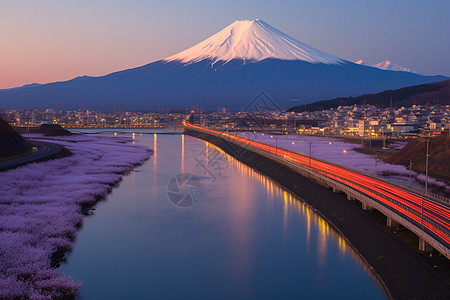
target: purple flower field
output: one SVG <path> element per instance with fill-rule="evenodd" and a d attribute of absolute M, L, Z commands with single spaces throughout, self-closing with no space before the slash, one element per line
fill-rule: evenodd
<path fill-rule="evenodd" d="M 309 145 L 311 142 L 311 156 L 337 164 L 372 175 L 375 175 L 384 179 L 393 181 L 400 184 L 409 185 L 417 189 L 423 189 L 424 183 L 426 179 L 425 175 L 411 171 L 411 182 L 409 179 L 409 169 L 402 165 L 395 165 L 386 163 L 374 156 L 361 153 L 354 150 L 356 148 L 361 148 L 360 144 L 347 143 L 340 139 L 324 137 L 317 137 L 302 135 L 274 135 L 248 132 L 242 133 L 234 133 L 234 134 L 284 149 L 309 155 Z M 429 178 L 428 182 L 431 187 L 442 189 L 449 193 L 450 187 L 444 183 L 433 178 Z M 395 149 L 400 149 L 407 144 L 404 142 L 398 142 L 394 144 Z"/>
<path fill-rule="evenodd" d="M 79 227 L 83 221 L 82 207 L 93 205 L 103 196 L 105 196 L 122 177 L 136 166 L 143 163 L 151 155 L 152 150 L 140 146 L 132 145 L 130 139 L 81 136 L 69 136 L 52 139 L 46 138 L 40 140 L 62 144 L 74 154 L 72 156 L 43 162 L 29 164 L 0 174 L 0 299 L 22 298 L 41 299 L 66 298 L 77 294 L 81 284 L 52 267 L 52 256 L 70 250 Z"/>

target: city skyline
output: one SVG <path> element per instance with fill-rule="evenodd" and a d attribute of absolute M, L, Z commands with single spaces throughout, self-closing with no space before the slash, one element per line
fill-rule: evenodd
<path fill-rule="evenodd" d="M 66 80 L 83 75 L 98 76 L 121 70 L 139 66 L 170 56 L 193 45 L 236 20 L 261 18 L 303 42 L 350 61 L 363 59 L 371 63 L 389 60 L 397 64 L 412 68 L 427 75 L 439 74 L 449 76 L 450 62 L 445 54 L 450 45 L 446 32 L 450 22 L 445 14 L 450 6 L 446 1 L 434 1 L 430 4 L 417 1 L 378 2 L 373 4 L 361 4 L 356 1 L 314 3 L 310 1 L 299 3 L 282 2 L 275 10 L 270 1 L 237 3 L 231 2 L 209 5 L 202 1 L 187 4 L 175 0 L 163 3 L 136 1 L 126 3 L 99 1 L 83 4 L 72 1 L 61 3 L 50 1 L 35 3 L 31 1 L 6 1 L 2 8 L 0 25 L 6 29 L 0 35 L 7 47 L 2 47 L 0 65 L 3 71 L 0 77 L 0 88 L 10 88 L 36 82 L 43 83 Z"/>

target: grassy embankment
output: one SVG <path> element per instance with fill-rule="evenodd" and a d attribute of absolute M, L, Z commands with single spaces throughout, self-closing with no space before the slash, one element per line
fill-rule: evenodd
<path fill-rule="evenodd" d="M 410 162 L 410 158 L 412 163 L 412 169 L 417 173 L 425 174 L 426 170 L 426 160 L 427 144 L 426 140 L 417 139 L 408 142 L 408 143 L 404 148 L 392 153 L 383 152 L 378 154 L 378 157 L 388 163 L 406 165 L 409 169 Z M 450 185 L 450 136 L 438 136 L 430 139 L 429 146 L 429 176 L 445 182 Z"/>

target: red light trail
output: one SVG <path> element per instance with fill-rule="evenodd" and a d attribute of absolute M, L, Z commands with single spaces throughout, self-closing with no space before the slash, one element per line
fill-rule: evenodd
<path fill-rule="evenodd" d="M 422 196 L 418 195 L 364 174 L 348 169 L 344 167 L 320 160 L 304 155 L 233 135 L 197 126 L 186 121 L 185 126 L 205 131 L 228 138 L 255 148 L 263 150 L 296 164 L 306 169 L 341 183 L 352 188 L 365 195 L 404 218 L 436 239 L 448 248 L 450 248 L 450 207 L 423 197 L 423 216 L 422 213 Z"/>

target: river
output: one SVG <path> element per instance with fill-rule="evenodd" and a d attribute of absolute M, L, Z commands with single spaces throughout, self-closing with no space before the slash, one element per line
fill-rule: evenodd
<path fill-rule="evenodd" d="M 106 199 L 98 204 L 93 214 L 87 217 L 66 263 L 59 269 L 83 283 L 81 299 L 184 299 L 195 298 L 212 299 L 247 298 L 258 299 L 289 298 L 316 299 L 325 298 L 384 299 L 385 295 L 359 258 L 340 235 L 310 208 L 271 180 L 232 158 L 213 145 L 189 136 L 178 134 L 148 134 L 145 130 L 136 133 L 108 132 L 103 134 L 122 134 L 134 138 L 135 142 L 155 149 L 155 154 L 143 165 L 125 177 Z"/>

